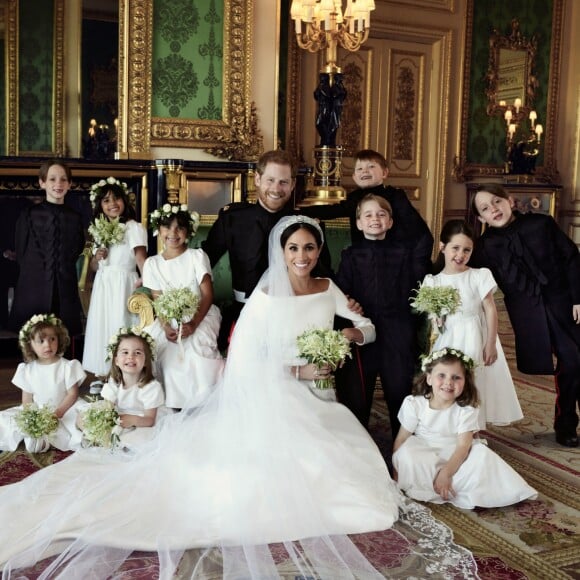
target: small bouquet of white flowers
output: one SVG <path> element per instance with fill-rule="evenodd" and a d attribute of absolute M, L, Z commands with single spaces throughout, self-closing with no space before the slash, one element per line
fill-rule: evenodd
<path fill-rule="evenodd" d="M 328 329 L 312 329 L 304 332 L 297 338 L 298 352 L 299 356 L 316 365 L 329 364 L 332 370 L 336 370 L 339 364 L 347 357 L 352 357 L 349 340 L 339 331 Z M 315 387 L 321 389 L 326 389 L 334 387 L 334 376 L 326 379 L 319 379 L 315 380 Z"/>
<path fill-rule="evenodd" d="M 97 446 L 107 448 L 113 448 L 117 446 L 119 442 L 122 429 L 119 419 L 119 415 L 115 407 L 110 401 L 104 400 L 99 400 L 92 403 L 80 413 L 80 426 L 83 433 L 83 446 L 90 447 Z"/>
<path fill-rule="evenodd" d="M 410 298 L 412 308 L 418 312 L 427 313 L 431 319 L 435 321 L 438 330 L 441 335 L 445 330 L 445 320 L 447 315 L 455 313 L 461 304 L 461 300 L 459 292 L 456 288 L 449 286 L 436 286 L 436 287 L 421 285 L 418 290 L 414 290 L 416 296 Z"/>
<path fill-rule="evenodd" d="M 58 428 L 59 421 L 54 412 L 54 408 L 47 406 L 43 406 L 39 407 L 36 403 L 29 403 L 24 405 L 22 409 L 18 411 L 14 418 L 17 426 L 24 435 L 33 439 L 40 439 L 46 437 Z"/>
<path fill-rule="evenodd" d="M 191 321 L 198 309 L 199 305 L 199 296 L 187 287 L 166 290 L 154 300 L 153 304 L 156 315 L 163 323 L 169 323 L 175 329 L 181 328 L 182 324 Z"/>
<path fill-rule="evenodd" d="M 96 253 L 96 250 L 103 247 L 107 248 L 113 245 L 122 243 L 124 239 L 126 225 L 120 222 L 118 217 L 111 220 L 104 215 L 101 215 L 95 218 L 94 222 L 89 225 L 88 231 L 93 240 L 93 253 Z"/>

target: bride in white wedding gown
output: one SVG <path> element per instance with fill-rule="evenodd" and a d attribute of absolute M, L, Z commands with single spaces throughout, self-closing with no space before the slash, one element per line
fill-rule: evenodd
<path fill-rule="evenodd" d="M 426 509 L 403 499 L 390 477 L 378 448 L 350 411 L 338 403 L 317 398 L 309 389 L 316 368 L 297 358 L 296 337 L 307 328 L 331 328 L 335 313 L 353 320 L 352 338 L 374 340 L 374 327 L 368 319 L 348 311 L 346 298 L 330 280 L 310 277 L 321 249 L 322 233 L 315 221 L 299 215 L 282 218 L 270 235 L 270 266 L 242 313 L 234 333 L 223 378 L 202 408 L 173 415 L 161 421 L 157 438 L 132 453 L 94 449 L 81 450 L 58 464 L 41 470 L 21 482 L 0 488 L 0 561 L 3 565 L 3 578 L 22 578 L 26 567 L 58 554 L 45 568 L 41 578 L 115 578 L 134 550 L 157 552 L 161 578 L 219 578 L 207 572 L 207 563 L 220 551 L 221 578 L 279 578 L 280 572 L 267 544 L 282 542 L 294 565 L 292 576 L 323 578 L 383 578 L 346 535 L 389 529 L 398 519 L 428 538 L 427 547 L 409 546 L 409 550 L 428 563 L 424 568 L 445 575 L 447 569 L 461 568 L 469 578 L 475 566 L 469 553 L 453 545 L 449 530 L 432 519 Z"/>

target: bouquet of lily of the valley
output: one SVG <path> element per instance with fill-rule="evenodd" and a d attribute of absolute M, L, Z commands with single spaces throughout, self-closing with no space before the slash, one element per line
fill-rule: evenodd
<path fill-rule="evenodd" d="M 119 415 L 114 405 L 110 401 L 104 400 L 99 400 L 92 403 L 80 413 L 80 424 L 83 434 L 83 446 L 90 447 L 96 446 L 108 448 L 114 448 L 119 442 L 122 429 L 119 420 Z"/>
<path fill-rule="evenodd" d="M 194 293 L 191 289 L 187 287 L 166 290 L 154 300 L 153 304 L 156 315 L 162 322 L 168 323 L 175 329 L 180 329 L 183 323 L 191 321 L 198 309 L 200 300 L 198 295 Z"/>
<path fill-rule="evenodd" d="M 304 332 L 297 339 L 298 351 L 298 355 L 306 360 L 319 366 L 325 364 L 329 364 L 332 370 L 336 370 L 338 366 L 347 356 L 351 358 L 350 344 L 349 340 L 339 331 L 328 329 L 312 329 Z M 315 386 L 320 389 L 332 388 L 334 385 L 334 376 L 327 379 L 315 379 Z"/>
<path fill-rule="evenodd" d="M 43 406 L 39 407 L 36 403 L 29 403 L 24 405 L 22 409 L 18 411 L 15 417 L 15 421 L 18 428 L 24 435 L 33 439 L 39 439 L 47 436 L 53 432 L 58 428 L 59 421 L 54 413 L 54 409 L 48 406 Z"/>
<path fill-rule="evenodd" d="M 456 288 L 449 286 L 428 286 L 423 284 L 416 291 L 416 296 L 410 298 L 412 308 L 418 312 L 427 313 L 431 319 L 435 321 L 438 330 L 441 335 L 445 330 L 445 320 L 447 315 L 455 313 L 461 304 L 461 300 L 459 292 Z"/>
<path fill-rule="evenodd" d="M 103 247 L 107 248 L 115 244 L 119 244 L 123 242 L 125 233 L 126 225 L 120 222 L 118 217 L 110 219 L 103 214 L 95 218 L 94 222 L 89 225 L 88 231 L 93 240 L 93 254 L 98 249 Z"/>

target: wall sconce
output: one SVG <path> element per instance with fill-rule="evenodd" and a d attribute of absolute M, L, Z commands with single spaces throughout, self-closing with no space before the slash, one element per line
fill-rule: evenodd
<path fill-rule="evenodd" d="M 505 107 L 504 118 L 506 125 L 506 173 L 517 174 L 530 174 L 534 173 L 543 131 L 543 125 L 536 123 L 537 113 L 534 109 L 527 114 L 522 108 L 521 99 L 517 98 L 514 102 L 513 108 L 504 101 L 500 101 L 500 107 Z M 530 128 L 529 132 L 524 127 L 529 118 Z"/>

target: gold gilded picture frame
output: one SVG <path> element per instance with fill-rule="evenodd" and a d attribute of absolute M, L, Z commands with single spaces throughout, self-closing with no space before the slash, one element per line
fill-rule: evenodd
<path fill-rule="evenodd" d="M 120 22 L 119 57 L 119 126 L 118 130 L 119 156 L 134 158 L 147 156 L 151 147 L 186 147 L 201 148 L 219 157 L 231 159 L 252 159 L 257 157 L 261 150 L 262 139 L 259 131 L 255 106 L 251 101 L 251 92 L 253 0 L 223 0 L 224 26 L 222 119 L 218 121 L 213 120 L 151 117 L 152 93 L 152 43 L 154 27 L 153 16 L 153 0 L 120 0 L 119 11 Z"/>

